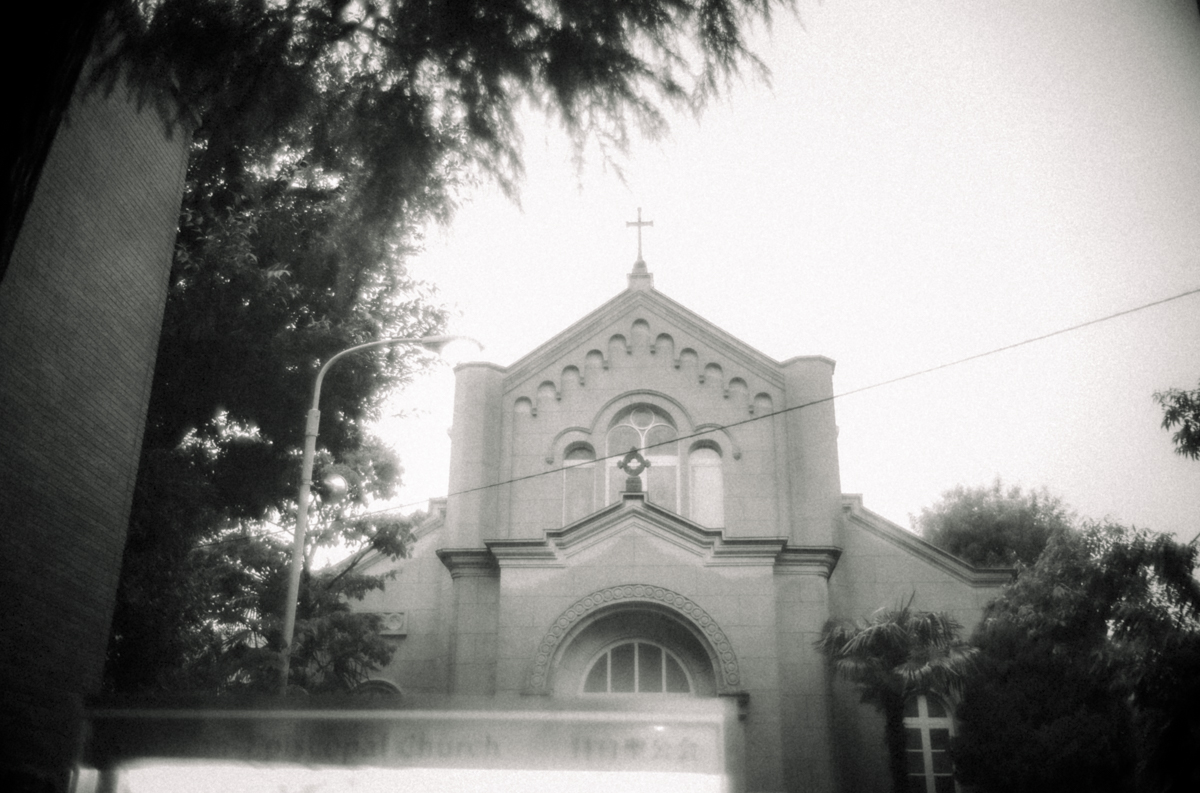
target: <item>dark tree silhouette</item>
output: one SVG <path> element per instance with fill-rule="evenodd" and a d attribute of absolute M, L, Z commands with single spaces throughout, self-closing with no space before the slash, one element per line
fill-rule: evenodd
<path fill-rule="evenodd" d="M 971 668 L 974 649 L 958 639 L 959 624 L 946 614 L 913 610 L 911 596 L 908 602 L 891 609 L 880 609 L 867 619 L 856 622 L 830 621 L 816 645 L 824 654 L 835 673 L 858 686 L 863 702 L 873 705 L 883 714 L 890 772 L 895 793 L 902 793 L 908 789 L 904 724 L 905 699 L 918 694 L 929 693 L 951 696 L 958 692 Z"/>
<path fill-rule="evenodd" d="M 923 509 L 919 516 L 912 518 L 913 527 L 929 542 L 977 566 L 992 567 L 1033 564 L 1052 535 L 1070 528 L 1072 520 L 1069 510 L 1059 498 L 1042 489 L 1025 492 L 1019 486 L 1005 487 L 998 478 L 991 486 L 967 487 L 960 485 L 944 493 L 938 503 Z"/>

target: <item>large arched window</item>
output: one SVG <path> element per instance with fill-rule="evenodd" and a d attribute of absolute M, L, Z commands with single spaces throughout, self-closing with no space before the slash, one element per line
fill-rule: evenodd
<path fill-rule="evenodd" d="M 594 511 L 595 471 L 595 453 L 589 445 L 581 444 L 568 449 L 564 459 L 563 478 L 563 525 L 567 525 L 589 514 Z"/>
<path fill-rule="evenodd" d="M 955 793 L 956 789 L 949 750 L 953 727 L 952 719 L 945 705 L 933 696 L 919 695 L 908 699 L 905 704 L 904 719 L 909 793 Z"/>
<path fill-rule="evenodd" d="M 703 445 L 692 449 L 688 457 L 689 481 L 689 517 L 695 522 L 710 528 L 720 528 L 724 526 L 722 459 L 720 452 L 714 446 Z"/>
<path fill-rule="evenodd" d="M 692 684 L 684 666 L 672 652 L 655 643 L 640 641 L 627 641 L 611 647 L 599 654 L 584 677 L 582 694 L 688 694 L 692 692 Z"/>
<path fill-rule="evenodd" d="M 606 437 L 606 503 L 613 503 L 625 488 L 626 474 L 616 465 L 631 448 L 639 448 L 651 467 L 642 474 L 642 482 L 650 501 L 674 511 L 680 512 L 680 495 L 677 433 L 674 423 L 666 413 L 647 405 L 636 405 L 621 411 L 614 419 Z"/>

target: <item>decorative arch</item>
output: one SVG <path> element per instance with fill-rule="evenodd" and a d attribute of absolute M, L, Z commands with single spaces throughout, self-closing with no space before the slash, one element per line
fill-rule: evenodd
<path fill-rule="evenodd" d="M 677 427 L 682 434 L 690 433 L 695 424 L 694 420 L 683 404 L 676 399 L 662 392 L 645 389 L 640 389 L 625 392 L 608 400 L 597 412 L 588 433 L 595 435 L 598 429 L 601 433 L 607 430 L 617 412 L 629 406 L 642 402 L 665 411 L 673 417 Z"/>
<path fill-rule="evenodd" d="M 708 652 L 715 676 L 718 694 L 736 693 L 742 688 L 739 664 L 731 642 L 715 620 L 698 605 L 685 596 L 665 588 L 646 584 L 626 584 L 604 588 L 579 599 L 558 617 L 539 643 L 529 681 L 529 690 L 535 694 L 549 694 L 551 665 L 562 649 L 564 642 L 582 622 L 600 613 L 624 606 L 632 606 L 640 603 L 665 608 L 673 616 L 690 628 Z"/>
<path fill-rule="evenodd" d="M 545 464 L 552 465 L 559 453 L 565 454 L 568 447 L 581 441 L 591 442 L 591 432 L 588 427 L 572 426 L 559 431 L 554 437 L 547 448 L 545 456 Z"/>
<path fill-rule="evenodd" d="M 727 447 L 734 460 L 740 460 L 742 456 L 742 452 L 741 448 L 727 428 L 721 425 L 713 423 L 705 423 L 694 427 L 691 434 L 709 432 L 716 436 L 723 436 L 727 443 Z M 704 439 L 696 442 L 702 444 Z"/>

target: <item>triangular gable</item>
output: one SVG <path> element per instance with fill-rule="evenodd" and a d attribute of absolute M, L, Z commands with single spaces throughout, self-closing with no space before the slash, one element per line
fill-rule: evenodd
<path fill-rule="evenodd" d="M 680 329 L 685 333 L 703 340 L 713 353 L 725 357 L 776 387 L 782 387 L 783 381 L 780 372 L 780 363 L 654 289 L 638 290 L 629 289 L 621 293 L 518 360 L 505 370 L 505 387 L 506 391 L 537 375 L 541 370 L 569 356 L 580 354 L 580 348 L 631 312 L 642 311 Z"/>
<path fill-rule="evenodd" d="M 502 567 L 566 567 L 571 557 L 614 538 L 625 531 L 640 530 L 664 542 L 692 553 L 703 566 L 787 565 L 819 566 L 826 576 L 831 572 L 840 554 L 840 549 L 825 547 L 790 548 L 785 537 L 748 537 L 726 538 L 722 530 L 708 529 L 647 501 L 644 493 L 625 493 L 621 500 L 561 529 L 547 531 L 540 539 L 502 540 L 486 541 L 486 547 Z"/>

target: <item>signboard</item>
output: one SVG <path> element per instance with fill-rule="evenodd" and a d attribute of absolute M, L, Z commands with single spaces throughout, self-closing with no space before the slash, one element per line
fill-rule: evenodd
<path fill-rule="evenodd" d="M 90 712 L 82 766 L 110 779 L 99 787 L 131 789 L 128 784 L 115 785 L 114 775 L 135 779 L 137 769 L 219 764 L 267 770 L 263 789 L 289 789 L 282 781 L 298 767 L 323 770 L 326 781 L 343 780 L 328 789 L 355 789 L 359 784 L 347 782 L 393 769 L 451 769 L 484 773 L 494 790 L 505 772 L 541 772 L 647 774 L 672 787 L 663 775 L 685 775 L 693 785 L 706 778 L 724 790 L 740 752 L 740 727 L 724 701 L 679 698 L 648 703 L 590 703 L 584 700 L 550 708 L 463 707 L 453 702 L 441 707 L 390 709 L 336 709 L 100 708 Z"/>

